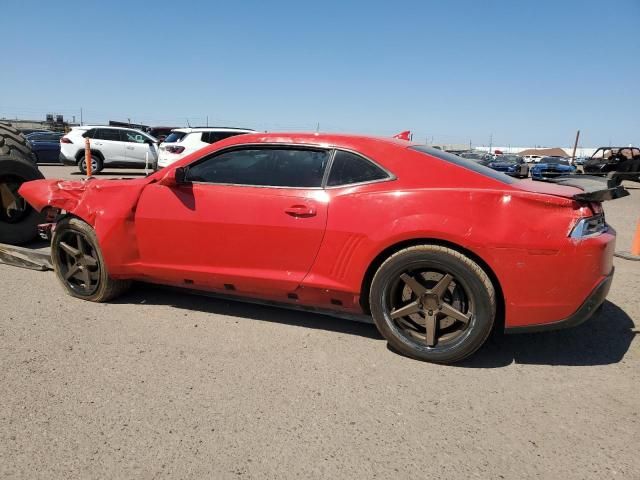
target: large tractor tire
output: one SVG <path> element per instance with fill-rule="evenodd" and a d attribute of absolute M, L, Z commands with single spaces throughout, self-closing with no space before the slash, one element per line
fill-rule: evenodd
<path fill-rule="evenodd" d="M 0 123 L 0 243 L 21 244 L 31 241 L 37 236 L 37 225 L 42 222 L 42 216 L 31 207 L 17 192 L 23 182 L 44 178 L 32 160 L 31 149 L 22 134 L 13 127 Z"/>

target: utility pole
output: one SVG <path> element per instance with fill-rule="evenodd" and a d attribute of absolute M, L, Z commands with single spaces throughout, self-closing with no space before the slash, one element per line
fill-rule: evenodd
<path fill-rule="evenodd" d="M 489 149 L 489 153 L 491 154 L 492 148 L 492 132 L 490 135 Z"/>
<path fill-rule="evenodd" d="M 83 125 L 83 110 L 81 106 L 80 111 L 80 125 Z"/>
<path fill-rule="evenodd" d="M 572 158 L 572 164 L 575 163 L 576 153 L 578 143 L 580 134 L 580 130 L 577 130 L 575 141 L 573 149 Z"/>
<path fill-rule="evenodd" d="M 208 114 L 206 117 L 206 126 L 209 127 Z"/>

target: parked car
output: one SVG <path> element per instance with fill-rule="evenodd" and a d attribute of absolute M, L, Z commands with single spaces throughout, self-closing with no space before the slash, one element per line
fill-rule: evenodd
<path fill-rule="evenodd" d="M 106 166 L 114 167 L 135 168 L 144 167 L 147 163 L 154 168 L 158 159 L 157 140 L 153 137 L 139 130 L 118 127 L 102 126 L 82 126 L 75 127 L 60 139 L 61 149 L 60 158 L 65 165 L 77 165 L 80 171 L 86 175 L 85 148 L 85 139 L 90 138 L 92 165 L 92 173 L 100 172 Z"/>
<path fill-rule="evenodd" d="M 148 129 L 147 133 L 158 140 L 158 142 L 162 143 L 175 127 L 152 127 Z"/>
<path fill-rule="evenodd" d="M 160 144 L 159 151 L 158 168 L 163 168 L 190 154 L 216 142 L 223 140 L 232 136 L 249 133 L 254 133 L 254 130 L 238 128 L 206 127 L 199 128 L 186 128 L 174 129 L 164 141 Z"/>
<path fill-rule="evenodd" d="M 486 164 L 486 162 L 492 159 L 492 155 L 485 152 L 463 152 L 459 154 L 460 157 L 472 160 L 482 164 Z"/>
<path fill-rule="evenodd" d="M 620 173 L 613 176 L 619 184 L 624 179 L 634 180 L 640 183 L 640 153 L 640 149 L 636 147 L 600 147 L 594 153 L 583 165 L 584 172 L 591 174 L 603 174 Z"/>
<path fill-rule="evenodd" d="M 531 167 L 531 177 L 534 179 L 538 179 L 551 178 L 563 175 L 571 174 L 576 172 L 576 168 L 570 165 L 568 158 L 549 156 L 541 158 L 540 162 Z"/>
<path fill-rule="evenodd" d="M 573 165 L 576 165 L 583 166 L 587 159 L 587 157 L 576 157 L 573 162 Z"/>
<path fill-rule="evenodd" d="M 62 133 L 52 132 L 35 132 L 30 134 L 26 135 L 26 139 L 32 151 L 32 158 L 37 163 L 60 163 L 60 139 L 63 135 Z"/>
<path fill-rule="evenodd" d="M 511 176 L 521 178 L 527 178 L 529 174 L 529 167 L 520 156 L 508 154 L 497 155 L 493 160 L 487 161 L 483 164 L 494 170 L 499 171 Z"/>
<path fill-rule="evenodd" d="M 535 155 L 526 155 L 522 157 L 526 163 L 538 163 L 542 157 L 543 156 Z"/>
<path fill-rule="evenodd" d="M 52 260 L 58 277 L 69 294 L 88 301 L 105 302 L 122 293 L 134 279 L 280 304 L 372 319 L 394 349 L 418 359 L 442 363 L 459 361 L 476 351 L 502 320 L 510 332 L 528 332 L 576 325 L 590 317 L 604 301 L 612 281 L 615 232 L 606 225 L 600 201 L 629 193 L 621 187 L 609 188 L 605 180 L 574 177 L 570 185 L 518 180 L 458 156 L 402 140 L 327 134 L 257 134 L 237 135 L 206 147 L 149 176 L 135 179 L 77 181 L 41 180 L 24 184 L 19 191 L 29 203 L 52 218 L 59 215 L 52 239 Z M 544 279 L 544 288 L 522 288 Z"/>

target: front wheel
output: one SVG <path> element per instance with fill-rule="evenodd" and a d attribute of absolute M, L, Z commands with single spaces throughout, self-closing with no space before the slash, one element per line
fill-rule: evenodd
<path fill-rule="evenodd" d="M 65 218 L 56 225 L 51 244 L 52 260 L 57 276 L 69 294 L 82 299 L 97 302 L 104 302 L 114 298 L 128 288 L 130 281 L 124 280 L 115 280 L 109 276 L 95 233 L 92 227 L 78 218 Z"/>
<path fill-rule="evenodd" d="M 393 348 L 406 355 L 420 360 L 444 364 L 457 362 L 471 355 L 485 342 L 491 331 L 495 319 L 496 305 L 495 290 L 491 281 L 482 268 L 470 258 L 453 249 L 437 245 L 418 245 L 401 250 L 390 257 L 382 264 L 374 276 L 370 292 L 370 305 L 372 316 L 379 330 Z"/>

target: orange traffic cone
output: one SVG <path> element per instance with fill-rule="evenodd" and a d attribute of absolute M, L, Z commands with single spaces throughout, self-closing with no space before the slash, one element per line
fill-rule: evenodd
<path fill-rule="evenodd" d="M 615 256 L 629 260 L 640 261 L 640 221 L 639 219 L 637 226 L 634 237 L 632 242 L 631 251 L 629 252 L 616 252 Z"/>
<path fill-rule="evenodd" d="M 86 173 L 87 177 L 91 177 L 92 175 L 92 163 L 90 145 L 90 141 L 88 137 L 85 140 L 85 159 Z"/>

